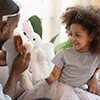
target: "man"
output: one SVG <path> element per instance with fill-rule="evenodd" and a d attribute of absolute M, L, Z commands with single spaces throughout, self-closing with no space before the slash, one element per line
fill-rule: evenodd
<path fill-rule="evenodd" d="M 14 30 L 17 26 L 20 16 L 19 11 L 20 10 L 17 4 L 11 0 L 0 0 L 0 48 L 1 50 L 2 46 L 6 40 L 8 40 L 12 35 Z M 17 83 L 21 73 L 27 69 L 29 64 L 30 58 L 31 57 L 30 53 L 26 54 L 26 51 L 25 47 L 23 47 L 22 52 L 22 54 L 19 54 L 14 60 L 13 65 L 12 63 L 12 68 L 7 82 L 3 90 L 2 91 L 2 87 L 0 83 L 0 100 L 9 100 L 14 99 L 15 92 Z M 7 65 L 6 62 L 6 52 L 4 51 L 0 53 L 0 66 L 4 66 Z"/>

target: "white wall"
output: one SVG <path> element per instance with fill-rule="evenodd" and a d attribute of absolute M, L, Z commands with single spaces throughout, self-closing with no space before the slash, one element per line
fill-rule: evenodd
<path fill-rule="evenodd" d="M 21 5 L 22 6 L 21 11 L 21 15 L 20 22 L 27 20 L 27 19 L 33 15 L 36 15 L 42 19 L 43 33 L 43 38 L 44 42 L 49 42 L 52 37 L 59 33 L 60 34 L 56 40 L 55 43 L 55 47 L 58 44 L 67 40 L 67 34 L 65 32 L 64 26 L 61 25 L 61 21 L 60 18 L 62 14 L 65 10 L 67 7 L 72 6 L 76 4 L 84 5 L 85 6 L 91 3 L 92 1 L 92 3 L 96 0 L 59 0 L 59 3 L 58 0 L 18 0 L 18 1 Z M 20 28 L 20 25 L 19 26 Z"/>

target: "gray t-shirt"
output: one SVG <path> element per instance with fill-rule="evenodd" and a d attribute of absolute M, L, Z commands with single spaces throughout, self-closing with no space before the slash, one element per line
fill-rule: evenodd
<path fill-rule="evenodd" d="M 93 75 L 96 68 L 100 67 L 100 55 L 96 54 L 92 55 L 90 52 L 82 53 L 78 52 L 73 48 L 70 48 L 66 49 L 61 49 L 56 55 L 53 59 L 52 61 L 55 65 L 61 69 L 62 69 L 62 70 L 59 80 L 60 81 L 64 83 L 68 84 L 74 87 L 79 87 L 87 83 Z"/>

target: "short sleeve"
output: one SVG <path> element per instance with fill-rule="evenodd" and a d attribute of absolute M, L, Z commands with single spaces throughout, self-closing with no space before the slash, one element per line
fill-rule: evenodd
<path fill-rule="evenodd" d="M 1 83 L 0 85 L 0 100 L 12 100 L 10 97 L 10 96 L 4 94 L 3 91 Z"/>
<path fill-rule="evenodd" d="M 100 55 L 97 62 L 98 64 L 97 68 L 100 68 Z"/>
<path fill-rule="evenodd" d="M 53 63 L 58 67 L 61 69 L 62 69 L 64 62 L 64 58 L 63 49 L 62 49 L 59 51 L 58 52 L 52 60 L 52 64 Z"/>

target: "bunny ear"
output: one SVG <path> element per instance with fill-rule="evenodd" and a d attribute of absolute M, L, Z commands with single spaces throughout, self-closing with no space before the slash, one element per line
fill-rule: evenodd
<path fill-rule="evenodd" d="M 23 44 L 23 43 L 22 39 L 20 35 L 15 35 L 17 36 L 14 36 L 15 48 L 17 52 L 21 52 Z"/>
<path fill-rule="evenodd" d="M 22 24 L 23 26 L 23 30 L 27 33 L 32 33 L 32 30 L 29 24 L 28 23 L 24 23 Z"/>

